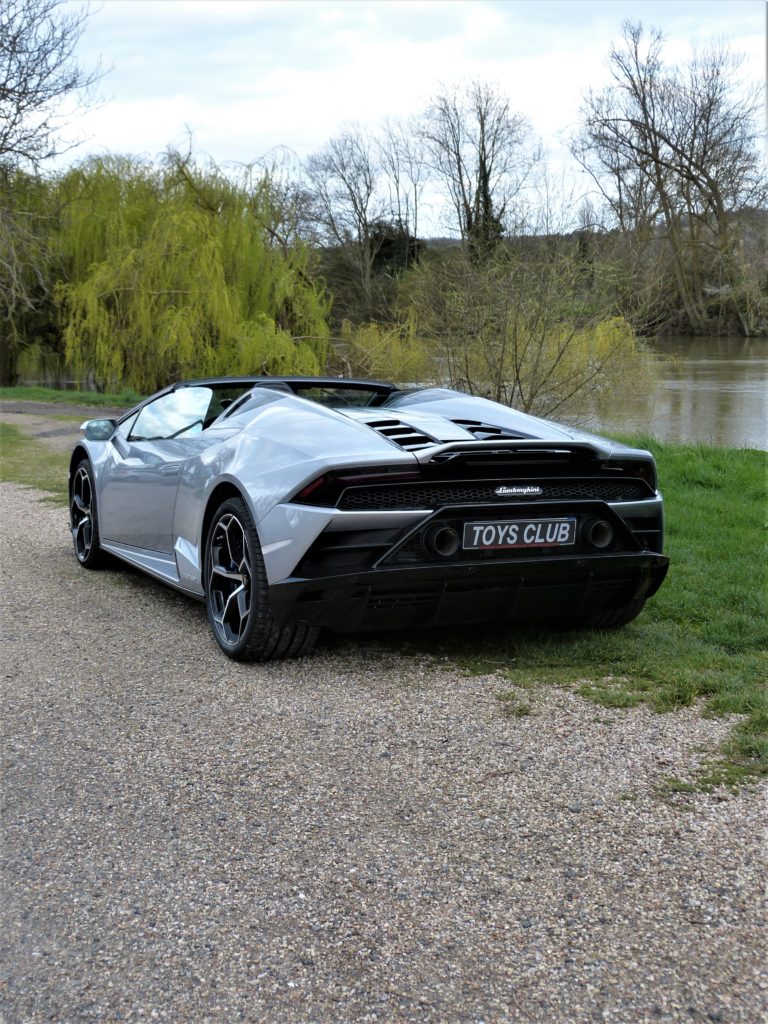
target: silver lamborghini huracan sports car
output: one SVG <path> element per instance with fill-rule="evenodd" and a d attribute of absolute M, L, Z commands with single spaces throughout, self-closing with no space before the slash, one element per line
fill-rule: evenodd
<path fill-rule="evenodd" d="M 661 585 L 669 563 L 662 553 L 663 511 L 651 454 L 521 413 L 488 400 L 441 388 L 401 389 L 384 382 L 333 378 L 252 377 L 205 379 L 173 385 L 147 399 L 119 420 L 89 420 L 72 454 L 69 477 L 71 529 L 77 559 L 86 568 L 96 568 L 108 553 L 205 602 L 213 633 L 222 650 L 231 657 L 263 659 L 299 655 L 311 648 L 321 627 L 338 631 L 486 622 L 552 621 L 563 626 L 617 627 L 632 620 Z"/>

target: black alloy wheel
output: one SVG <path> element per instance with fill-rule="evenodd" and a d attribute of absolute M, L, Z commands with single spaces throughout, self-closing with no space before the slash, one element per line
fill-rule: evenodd
<path fill-rule="evenodd" d="M 242 499 L 233 498 L 225 501 L 216 511 L 208 533 L 205 552 L 205 593 L 207 612 L 214 636 L 222 650 L 231 658 L 241 660 L 265 660 L 296 656 L 308 652 L 314 644 L 319 630 L 304 623 L 282 626 L 275 623 L 270 609 L 266 574 L 260 544 L 249 510 Z"/>
<path fill-rule="evenodd" d="M 88 460 L 84 459 L 77 465 L 72 478 L 70 493 L 70 525 L 75 553 L 79 562 L 84 568 L 93 569 L 101 567 L 104 562 L 104 553 L 100 547 L 96 507 L 95 486 L 92 468 Z"/>

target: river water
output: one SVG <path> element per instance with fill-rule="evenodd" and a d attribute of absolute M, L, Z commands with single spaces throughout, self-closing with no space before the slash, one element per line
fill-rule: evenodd
<path fill-rule="evenodd" d="M 622 389 L 622 395 L 607 395 L 561 418 L 577 426 L 603 433 L 648 434 L 661 440 L 677 442 L 710 444 L 726 447 L 747 447 L 768 450 L 768 338 L 714 338 L 670 337 L 654 340 L 651 346 L 651 357 L 656 370 L 655 381 L 650 387 Z M 63 367 L 53 369 L 40 363 L 22 369 L 24 383 L 42 382 L 65 387 Z"/>
<path fill-rule="evenodd" d="M 573 424 L 609 434 L 613 431 L 630 434 L 647 433 L 661 440 L 731 447 L 746 447 L 768 450 L 768 338 L 669 338 L 653 340 L 651 351 L 658 378 L 649 389 L 622 395 L 620 401 L 611 402 L 610 395 L 568 417 Z"/>

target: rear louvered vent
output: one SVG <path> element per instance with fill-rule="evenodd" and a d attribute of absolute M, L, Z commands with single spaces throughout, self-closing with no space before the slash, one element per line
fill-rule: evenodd
<path fill-rule="evenodd" d="M 456 425 L 462 428 L 472 434 L 479 440 L 489 440 L 509 438 L 520 439 L 528 438 L 532 435 L 527 435 L 513 432 L 496 426 L 478 421 L 459 419 L 451 421 Z"/>
<path fill-rule="evenodd" d="M 412 451 L 418 450 L 436 444 L 435 440 L 416 429 L 396 419 L 369 420 L 367 425 L 405 450 Z"/>

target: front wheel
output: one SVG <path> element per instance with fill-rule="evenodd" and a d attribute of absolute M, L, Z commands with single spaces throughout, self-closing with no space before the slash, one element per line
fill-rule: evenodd
<path fill-rule="evenodd" d="M 214 637 L 225 654 L 237 660 L 265 660 L 297 656 L 308 652 L 314 644 L 318 633 L 317 628 L 301 623 L 289 626 L 279 626 L 272 617 L 269 601 L 265 567 L 257 534 L 247 506 L 240 498 L 226 500 L 216 511 L 207 536 L 204 565 L 206 606 Z"/>
<path fill-rule="evenodd" d="M 83 459 L 75 469 L 70 491 L 70 527 L 75 553 L 79 562 L 84 568 L 91 569 L 100 568 L 104 562 L 104 553 L 100 547 L 96 508 L 96 499 L 93 473 L 88 459 Z"/>

